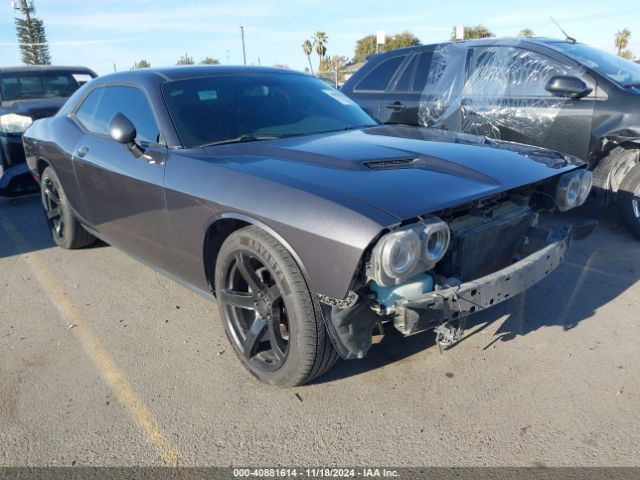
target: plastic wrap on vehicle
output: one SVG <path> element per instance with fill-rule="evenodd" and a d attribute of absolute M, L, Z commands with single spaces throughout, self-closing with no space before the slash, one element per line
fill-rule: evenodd
<path fill-rule="evenodd" d="M 513 40 L 486 46 L 477 46 L 470 48 L 464 43 L 441 45 L 435 50 L 430 71 L 421 98 L 419 109 L 419 120 L 421 125 L 459 131 L 498 139 L 507 137 L 511 140 L 542 145 L 552 132 L 557 119 L 569 98 L 551 95 L 544 87 L 551 76 L 575 76 L 587 80 L 582 71 L 555 61 L 536 52 L 518 47 L 518 42 Z M 585 98 L 581 108 L 589 105 L 589 100 Z M 592 89 L 596 86 L 588 84 Z"/>

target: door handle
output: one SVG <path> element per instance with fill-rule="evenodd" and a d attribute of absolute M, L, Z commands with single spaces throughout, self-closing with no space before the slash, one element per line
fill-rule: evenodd
<path fill-rule="evenodd" d="M 405 109 L 406 107 L 406 105 L 398 101 L 386 105 L 386 108 L 389 109 L 396 111 L 401 111 Z"/>
<path fill-rule="evenodd" d="M 77 149 L 76 155 L 81 158 L 85 157 L 89 151 L 89 148 L 85 146 L 82 146 Z"/>

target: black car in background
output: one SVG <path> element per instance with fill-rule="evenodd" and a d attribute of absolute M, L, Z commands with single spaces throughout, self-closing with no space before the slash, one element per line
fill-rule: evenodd
<path fill-rule="evenodd" d="M 0 67 L 0 195 L 11 196 L 38 190 L 38 186 L 33 180 L 26 164 L 22 141 L 22 134 L 34 120 L 54 115 L 70 96 L 81 86 L 97 76 L 91 69 L 80 67 L 41 66 L 24 66 L 20 67 Z"/>
<path fill-rule="evenodd" d="M 594 172 L 595 192 L 601 202 L 615 201 L 622 217 L 630 230 L 640 237 L 640 65 L 574 41 L 537 38 L 523 39 L 488 39 L 411 47 L 374 56 L 344 84 L 341 91 L 360 104 L 363 109 L 380 122 L 419 125 L 469 133 L 548 148 L 576 156 L 586 161 Z"/>

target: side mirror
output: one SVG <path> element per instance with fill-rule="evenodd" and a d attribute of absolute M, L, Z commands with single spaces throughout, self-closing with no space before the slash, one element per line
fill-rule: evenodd
<path fill-rule="evenodd" d="M 132 143 L 136 137 L 136 130 L 132 122 L 122 113 L 116 113 L 109 122 L 108 129 L 111 136 L 117 142 L 127 145 Z"/>
<path fill-rule="evenodd" d="M 573 76 L 552 76 L 549 80 L 545 87 L 547 91 L 557 96 L 566 97 L 573 99 L 579 99 L 591 93 L 592 89 L 585 84 L 581 79 Z"/>
<path fill-rule="evenodd" d="M 145 155 L 142 149 L 135 141 L 137 133 L 134 125 L 123 113 L 116 113 L 108 124 L 108 129 L 112 139 L 126 146 L 137 159 Z"/>

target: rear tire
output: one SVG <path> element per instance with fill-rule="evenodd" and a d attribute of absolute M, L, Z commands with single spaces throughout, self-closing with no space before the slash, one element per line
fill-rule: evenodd
<path fill-rule="evenodd" d="M 41 179 L 41 196 L 45 217 L 55 243 L 60 247 L 66 249 L 78 249 L 89 245 L 95 242 L 95 237 L 86 231 L 77 219 L 70 206 L 66 196 L 56 173 L 51 167 L 47 167 L 42 174 Z"/>
<path fill-rule="evenodd" d="M 224 324 L 226 333 L 236 353 L 246 368 L 261 381 L 275 386 L 288 387 L 304 384 L 323 374 L 333 367 L 337 360 L 337 355 L 326 330 L 318 302 L 309 290 L 301 271 L 288 250 L 269 234 L 253 225 L 233 232 L 225 241 L 220 250 L 215 268 L 215 284 L 220 316 Z"/>
<path fill-rule="evenodd" d="M 627 173 L 622 182 L 616 195 L 616 199 L 617 207 L 625 224 L 630 231 L 640 238 L 640 164 L 638 164 Z"/>

